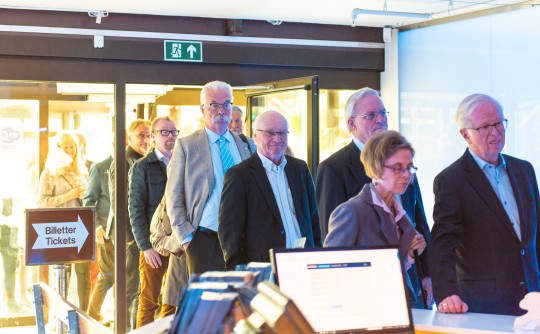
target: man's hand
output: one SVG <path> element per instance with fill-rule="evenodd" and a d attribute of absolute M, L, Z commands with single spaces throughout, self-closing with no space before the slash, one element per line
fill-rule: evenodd
<path fill-rule="evenodd" d="M 468 305 L 461 300 L 459 296 L 455 295 L 451 295 L 453 296 L 448 297 L 441 301 L 441 302 L 438 306 L 438 311 L 442 313 L 466 313 L 468 310 Z"/>
<path fill-rule="evenodd" d="M 146 263 L 150 265 L 153 269 L 159 268 L 162 264 L 162 262 L 159 253 L 155 250 L 153 248 L 149 248 L 143 252 L 145 259 Z"/>
<path fill-rule="evenodd" d="M 95 232 L 96 238 L 96 242 L 99 244 L 105 244 L 105 237 L 106 233 L 104 229 L 102 227 L 98 227 Z"/>

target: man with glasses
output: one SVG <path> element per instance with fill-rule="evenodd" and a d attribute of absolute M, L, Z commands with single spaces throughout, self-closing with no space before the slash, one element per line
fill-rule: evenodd
<path fill-rule="evenodd" d="M 231 86 L 225 82 L 213 81 L 205 85 L 201 91 L 201 110 L 205 127 L 185 137 L 178 138 L 168 168 L 168 180 L 165 192 L 167 207 L 167 213 L 170 219 L 173 233 L 185 249 L 189 274 L 200 273 L 211 270 L 225 270 L 225 265 L 217 234 L 218 224 L 218 213 L 225 170 L 251 156 L 248 146 L 235 134 L 227 129 L 231 120 L 231 110 L 233 99 Z M 169 271 L 181 270 L 174 256 L 169 265 Z M 167 279 L 166 286 L 174 283 Z"/>
<path fill-rule="evenodd" d="M 353 136 L 352 142 L 335 153 L 319 164 L 316 182 L 316 193 L 323 238 L 328 234 L 328 221 L 331 214 L 338 206 L 358 194 L 365 184 L 372 181 L 367 176 L 363 165 L 360 160 L 360 153 L 368 139 L 376 133 L 388 130 L 387 112 L 383 102 L 376 90 L 366 87 L 355 92 L 348 98 L 345 108 L 345 115 L 347 127 Z M 416 229 L 421 233 L 429 245 L 430 233 L 425 214 L 419 185 L 415 174 L 407 190 L 400 197 L 401 203 Z M 419 270 L 415 265 L 409 271 L 409 277 L 414 278 L 412 283 L 416 293 L 421 293 L 420 286 L 423 286 L 426 293 L 426 303 L 428 307 L 432 304 L 431 285 L 427 263 L 427 251 L 424 251 L 420 257 L 421 262 Z M 421 308 L 425 307 L 422 298 L 418 298 L 418 303 L 412 306 Z"/>
<path fill-rule="evenodd" d="M 434 286 L 434 293 L 440 313 L 463 313 L 468 312 L 519 315 L 527 312 L 519 308 L 519 303 L 529 291 L 540 291 L 537 236 L 540 217 L 540 206 L 539 191 L 534 170 L 530 163 L 501 153 L 505 143 L 506 120 L 500 103 L 488 95 L 474 94 L 465 98 L 458 107 L 456 119 L 461 135 L 469 147 L 460 158 L 436 176 L 433 187 L 435 196 L 434 219 L 430 249 L 429 262 Z"/>
<path fill-rule="evenodd" d="M 154 321 L 154 316 L 159 307 L 158 300 L 165 275 L 168 267 L 169 257 L 160 255 L 152 246 L 150 239 L 150 223 L 153 215 L 164 194 L 167 178 L 167 166 L 171 157 L 176 139 L 179 133 L 172 119 L 166 115 L 152 121 L 150 136 L 156 147 L 144 157 L 135 162 L 129 173 L 128 207 L 131 226 L 136 242 L 141 252 L 139 263 L 140 283 L 139 305 L 137 315 L 137 328 Z M 175 306 L 163 304 L 162 316 L 166 316 L 175 312 Z"/>
<path fill-rule="evenodd" d="M 253 136 L 257 147 L 257 153 L 247 160 L 232 168 L 226 173 L 219 212 L 219 225 L 218 234 L 226 264 L 227 270 L 234 270 L 237 265 L 252 262 L 270 262 L 269 249 L 274 248 L 315 247 L 322 247 L 313 180 L 306 163 L 299 159 L 284 155 L 288 142 L 288 123 L 285 117 L 276 111 L 267 111 L 260 114 L 253 124 L 254 132 Z"/>
<path fill-rule="evenodd" d="M 129 220 L 126 224 L 126 281 L 127 318 L 128 322 L 126 330 L 129 331 L 136 328 L 136 320 L 138 304 L 139 284 L 139 273 L 138 268 L 140 251 L 134 241 L 134 237 Z M 130 124 L 127 131 L 128 137 L 128 145 L 126 149 L 126 175 L 128 175 L 130 169 L 136 161 L 146 156 L 150 147 L 150 122 L 142 119 L 137 119 Z M 107 225 L 106 237 L 111 239 L 114 235 L 114 231 L 116 224 L 116 199 L 115 176 L 115 163 L 113 159 L 109 172 L 109 188 L 111 203 Z"/>

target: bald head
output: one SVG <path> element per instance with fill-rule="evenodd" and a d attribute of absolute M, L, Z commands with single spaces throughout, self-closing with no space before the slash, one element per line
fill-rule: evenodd
<path fill-rule="evenodd" d="M 260 114 L 256 119 L 253 125 L 254 130 L 253 138 L 257 146 L 257 151 L 273 162 L 275 165 L 279 166 L 282 160 L 283 156 L 288 144 L 288 123 L 285 117 L 277 111 L 270 110 Z"/>

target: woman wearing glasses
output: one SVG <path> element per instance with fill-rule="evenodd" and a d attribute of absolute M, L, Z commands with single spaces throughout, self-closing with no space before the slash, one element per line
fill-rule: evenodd
<path fill-rule="evenodd" d="M 414 262 L 414 252 L 422 253 L 427 243 L 421 234 L 416 231 L 400 202 L 399 196 L 405 192 L 417 168 L 413 164 L 414 150 L 408 141 L 400 134 L 394 131 L 385 131 L 373 135 L 367 142 L 360 156 L 367 175 L 373 181 L 365 185 L 359 194 L 337 207 L 332 213 L 329 220 L 329 233 L 324 243 L 324 247 L 345 246 L 373 246 L 398 245 L 400 254 L 407 270 Z M 412 303 L 417 299 L 410 294 Z M 411 282 L 407 279 L 409 286 Z"/>

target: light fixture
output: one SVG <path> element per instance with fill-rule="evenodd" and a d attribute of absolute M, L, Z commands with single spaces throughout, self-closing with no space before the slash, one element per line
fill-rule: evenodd
<path fill-rule="evenodd" d="M 360 15 L 374 15 L 383 16 L 398 17 L 411 18 L 426 19 L 431 19 L 432 14 L 426 13 L 421 13 L 401 12 L 382 10 L 383 11 L 377 10 L 372 10 L 356 8 L 352 10 L 352 25 L 354 28 L 356 19 Z"/>
<path fill-rule="evenodd" d="M 102 18 L 107 17 L 108 17 L 108 12 L 104 10 L 98 10 L 96 11 L 89 11 L 88 14 L 90 17 L 94 17 L 96 18 L 96 22 L 97 24 L 101 24 L 101 22 Z"/>

